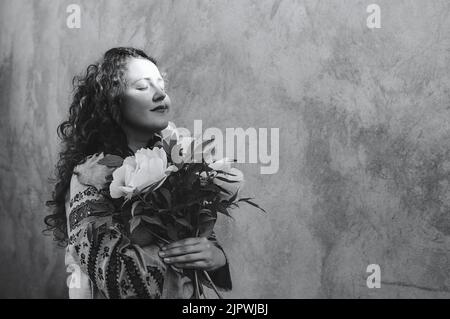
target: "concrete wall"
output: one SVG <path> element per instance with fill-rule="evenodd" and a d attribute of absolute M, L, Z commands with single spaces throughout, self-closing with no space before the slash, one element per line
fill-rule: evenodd
<path fill-rule="evenodd" d="M 450 25 L 450 2 L 413 0 L 377 1 L 381 8 L 381 29 L 368 29 L 366 7 L 374 1 L 298 1 L 288 0 L 266 1 L 147 1 L 30 1 L 0 1 L 0 177 L 0 297 L 66 297 L 63 251 L 56 249 L 50 238 L 40 235 L 51 188 L 48 179 L 55 165 L 58 146 L 56 127 L 66 116 L 69 101 L 71 78 L 111 47 L 122 45 L 140 47 L 156 57 L 169 77 L 169 89 L 175 109 L 175 123 L 192 129 L 194 119 L 203 119 L 203 127 L 280 128 L 280 169 L 276 175 L 260 175 L 260 164 L 239 164 L 246 175 L 246 191 L 270 212 L 265 217 L 247 205 L 234 212 L 236 222 L 220 218 L 218 234 L 230 257 L 234 288 L 226 297 L 247 298 L 379 298 L 450 297 L 450 185 L 450 103 Z M 373 263 L 381 266 L 381 289 L 368 289 L 366 285 L 366 266 Z M 81 5 L 81 29 L 68 29 L 66 8 L 71 2 Z"/>

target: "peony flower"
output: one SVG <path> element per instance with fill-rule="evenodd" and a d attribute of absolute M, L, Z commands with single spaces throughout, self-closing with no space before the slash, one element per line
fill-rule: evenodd
<path fill-rule="evenodd" d="M 164 141 L 168 144 L 170 144 L 170 140 L 173 140 L 178 141 L 180 137 L 177 129 L 175 124 L 173 122 L 169 121 L 167 127 L 161 131 L 161 136 L 163 141 Z"/>
<path fill-rule="evenodd" d="M 228 200 L 241 190 L 245 182 L 243 174 L 240 170 L 230 166 L 234 162 L 227 158 L 223 158 L 225 159 L 218 160 L 208 165 L 211 168 L 216 171 L 218 171 L 213 180 L 213 183 L 221 187 L 230 193 L 221 192 L 221 200 Z M 225 181 L 220 178 L 224 178 L 230 181 L 230 182 Z"/>
<path fill-rule="evenodd" d="M 182 136 L 178 141 L 176 145 L 172 148 L 171 153 L 171 158 L 174 163 L 179 167 L 186 163 L 201 162 L 203 157 L 204 161 L 208 163 L 213 162 L 214 142 L 206 143 L 207 141 L 197 138 L 186 136 Z"/>
<path fill-rule="evenodd" d="M 108 182 L 107 178 L 110 176 L 114 169 L 115 168 L 108 167 L 104 165 L 99 164 L 99 161 L 106 157 L 102 151 L 100 154 L 96 153 L 87 157 L 85 163 L 77 165 L 74 169 L 74 172 L 77 176 L 78 180 L 81 184 L 94 186 L 96 189 L 100 190 L 106 187 Z"/>
<path fill-rule="evenodd" d="M 213 157 L 212 153 L 214 148 L 214 143 L 205 143 L 205 141 L 199 138 L 194 138 L 190 136 L 182 135 L 181 130 L 177 129 L 173 122 L 169 121 L 167 127 L 161 131 L 162 145 L 167 154 L 170 154 L 172 162 L 179 167 L 186 163 L 201 162 L 202 158 L 208 163 L 213 161 Z"/>
<path fill-rule="evenodd" d="M 113 179 L 110 185 L 110 194 L 112 198 L 119 198 L 124 196 L 129 200 L 133 195 L 141 193 L 143 190 L 152 185 L 153 190 L 157 189 L 164 181 L 169 174 L 178 169 L 173 165 L 167 167 L 167 157 L 165 151 L 160 148 L 156 147 L 152 149 L 142 148 L 137 151 L 134 156 L 130 156 L 125 159 L 121 167 L 120 167 L 113 172 Z"/>

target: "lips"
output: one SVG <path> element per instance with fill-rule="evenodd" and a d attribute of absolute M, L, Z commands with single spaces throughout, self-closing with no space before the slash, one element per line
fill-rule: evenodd
<path fill-rule="evenodd" d="M 152 111 L 157 111 L 162 112 L 168 109 L 168 106 L 164 104 L 162 105 L 157 106 L 150 110 L 150 111 L 154 112 Z"/>

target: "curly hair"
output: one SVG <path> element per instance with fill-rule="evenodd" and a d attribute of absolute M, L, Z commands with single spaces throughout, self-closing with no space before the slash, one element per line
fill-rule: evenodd
<path fill-rule="evenodd" d="M 101 60 L 88 66 L 84 75 L 75 76 L 72 81 L 73 89 L 73 99 L 69 108 L 68 119 L 62 122 L 57 128 L 57 133 L 62 145 L 55 171 L 56 173 L 55 185 L 51 200 L 46 201 L 46 207 L 53 207 L 52 212 L 43 219 L 46 225 L 45 233 L 52 232 L 54 240 L 58 242 L 59 246 L 64 247 L 68 245 L 67 222 L 65 207 L 65 201 L 74 167 L 84 162 L 89 155 L 100 153 L 119 155 L 123 158 L 135 154 L 128 146 L 127 137 L 121 126 L 122 116 L 120 109 L 123 99 L 123 94 L 126 84 L 123 74 L 126 68 L 127 60 L 132 57 L 148 59 L 156 65 L 156 60 L 139 49 L 127 47 L 117 47 L 107 51 Z M 150 138 L 148 146 L 153 145 L 154 139 Z"/>

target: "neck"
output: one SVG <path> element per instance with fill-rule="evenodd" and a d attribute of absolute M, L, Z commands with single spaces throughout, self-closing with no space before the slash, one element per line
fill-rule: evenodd
<path fill-rule="evenodd" d="M 132 153 L 136 153 L 136 151 L 142 148 L 147 147 L 149 142 L 152 138 L 154 133 L 144 132 L 139 132 L 135 130 L 132 130 L 128 127 L 124 126 L 123 129 L 125 131 L 127 138 L 128 143 L 128 147 L 134 152 Z"/>

